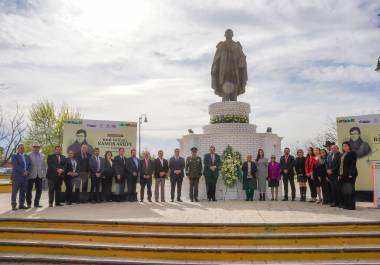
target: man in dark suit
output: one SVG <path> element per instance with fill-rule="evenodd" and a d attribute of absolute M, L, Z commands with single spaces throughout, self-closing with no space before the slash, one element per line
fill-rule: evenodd
<path fill-rule="evenodd" d="M 101 202 L 100 186 L 101 178 L 104 168 L 104 160 L 103 158 L 99 156 L 100 151 L 98 147 L 93 150 L 93 155 L 89 158 L 89 162 L 91 178 L 91 190 L 90 194 L 91 202 L 93 203 L 97 203 Z"/>
<path fill-rule="evenodd" d="M 158 202 L 159 197 L 159 193 L 161 193 L 161 202 L 165 202 L 165 180 L 168 174 L 169 168 L 168 162 L 167 160 L 163 158 L 163 151 L 159 149 L 158 154 L 158 158 L 154 160 L 155 175 L 154 173 L 155 181 L 155 201 Z"/>
<path fill-rule="evenodd" d="M 115 170 L 116 176 L 116 187 L 115 191 L 116 197 L 116 201 L 120 201 L 123 200 L 125 188 L 125 183 L 127 170 L 126 167 L 127 159 L 125 156 L 125 149 L 122 147 L 118 149 L 119 155 L 115 156 L 114 161 Z"/>
<path fill-rule="evenodd" d="M 152 160 L 150 158 L 150 153 L 147 151 L 144 152 L 144 157 L 140 162 L 140 200 L 142 203 L 144 199 L 145 187 L 147 187 L 147 189 L 148 201 L 151 202 L 152 194 L 152 188 L 151 190 L 152 182 L 152 177 L 154 173 L 154 164 Z"/>
<path fill-rule="evenodd" d="M 221 160 L 219 155 L 215 153 L 215 147 L 211 146 L 209 150 L 211 152 L 204 156 L 204 170 L 203 174 L 205 177 L 207 193 L 207 197 L 209 201 L 214 200 L 212 201 L 216 201 L 215 194 L 216 190 L 216 186 L 217 180 L 219 176 L 219 172 L 221 165 Z"/>
<path fill-rule="evenodd" d="M 78 164 L 74 157 L 74 153 L 71 149 L 68 153 L 68 156 L 66 164 L 65 173 L 66 198 L 66 201 L 68 205 L 70 205 L 74 202 L 78 203 L 79 201 L 79 188 L 80 184 L 78 168 Z M 75 185 L 75 194 L 74 199 L 72 195 L 73 188 Z"/>
<path fill-rule="evenodd" d="M 90 171 L 89 160 L 91 156 L 91 155 L 88 151 L 88 147 L 86 143 L 81 146 L 81 150 L 79 154 L 77 154 L 76 159 L 78 163 L 78 167 L 79 175 L 81 181 L 82 187 L 82 193 L 83 195 L 88 193 L 88 183 Z M 84 199 L 85 203 L 89 201 L 89 197 L 88 197 Z"/>
<path fill-rule="evenodd" d="M 25 197 L 27 189 L 28 181 L 28 177 L 30 173 L 31 167 L 31 163 L 30 159 L 24 152 L 24 145 L 20 143 L 17 147 L 17 153 L 12 155 L 11 162 L 12 160 L 12 191 L 11 200 L 12 210 L 17 210 L 17 202 L 16 204 L 17 193 L 19 193 L 19 209 L 28 209 L 25 205 Z"/>
<path fill-rule="evenodd" d="M 292 202 L 293 201 L 294 201 L 296 196 L 296 192 L 294 180 L 294 174 L 295 176 L 294 169 L 295 160 L 294 156 L 290 155 L 290 150 L 287 146 L 284 150 L 284 154 L 280 159 L 280 164 L 284 187 L 284 197 L 283 201 L 288 201 L 288 183 L 290 183 L 291 189 Z"/>
<path fill-rule="evenodd" d="M 47 174 L 49 193 L 49 207 L 53 207 L 54 200 L 55 202 L 55 206 L 64 206 L 60 203 L 60 199 L 61 187 L 63 182 L 64 176 L 64 171 L 66 167 L 66 161 L 67 163 L 66 157 L 62 155 L 62 148 L 59 146 L 55 146 L 54 150 L 54 154 L 49 155 L 47 159 L 47 167 L 48 165 Z"/>
<path fill-rule="evenodd" d="M 330 186 L 331 192 L 331 200 L 332 202 L 331 207 L 337 207 L 341 203 L 340 184 L 338 181 L 339 171 L 341 159 L 341 155 L 339 151 L 339 147 L 336 145 L 332 145 L 331 147 L 331 151 L 327 158 L 326 168 L 327 170 L 327 178 Z"/>
<path fill-rule="evenodd" d="M 127 161 L 126 167 L 127 171 L 127 179 L 128 197 L 128 201 L 133 202 L 137 201 L 137 194 L 136 190 L 137 180 L 139 178 L 140 170 L 139 165 L 140 167 L 140 162 L 138 158 L 136 156 L 136 149 L 132 147 L 131 152 L 131 157 L 128 158 Z"/>
<path fill-rule="evenodd" d="M 170 174 L 171 190 L 171 202 L 175 201 L 174 200 L 175 194 L 175 189 L 177 186 L 177 200 L 178 202 L 182 202 L 181 198 L 181 194 L 182 184 L 184 176 L 185 161 L 183 157 L 180 156 L 180 151 L 177 147 L 174 151 L 174 156 L 170 158 L 169 163 Z"/>

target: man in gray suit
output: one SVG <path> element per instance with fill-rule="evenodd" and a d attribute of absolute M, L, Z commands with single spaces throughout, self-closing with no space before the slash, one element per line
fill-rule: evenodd
<path fill-rule="evenodd" d="M 26 196 L 27 207 L 31 209 L 32 199 L 32 191 L 34 186 L 36 191 L 34 201 L 34 207 L 43 207 L 40 205 L 40 201 L 42 190 L 42 185 L 43 181 L 46 177 L 46 163 L 44 155 L 40 151 L 41 145 L 35 141 L 32 145 L 32 151 L 29 156 L 31 163 L 31 169 L 28 181 L 28 186 Z"/>
<path fill-rule="evenodd" d="M 177 188 L 177 200 L 178 202 L 182 202 L 181 198 L 181 194 L 182 184 L 184 176 L 185 161 L 183 157 L 180 156 L 180 151 L 177 147 L 174 151 L 174 156 L 171 157 L 169 161 L 170 176 L 171 188 L 171 202 L 175 201 L 174 200 L 176 186 Z"/>

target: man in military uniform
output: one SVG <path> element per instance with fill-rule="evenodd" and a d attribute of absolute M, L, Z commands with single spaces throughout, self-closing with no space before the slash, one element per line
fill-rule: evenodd
<path fill-rule="evenodd" d="M 217 180 L 219 176 L 219 172 L 221 165 L 221 160 L 219 155 L 215 153 L 215 148 L 214 146 L 210 146 L 210 153 L 206 154 L 204 157 L 204 170 L 203 174 L 205 177 L 207 193 L 207 197 L 209 201 L 214 200 L 212 201 L 216 201 L 215 194 L 216 190 L 216 186 Z"/>
<path fill-rule="evenodd" d="M 199 180 L 202 175 L 202 160 L 197 154 L 198 149 L 196 147 L 192 147 L 191 150 L 192 155 L 188 157 L 187 156 L 186 163 L 186 168 L 185 166 L 186 175 L 189 179 L 190 183 L 190 191 L 189 196 L 192 203 L 195 199 L 195 201 L 198 202 L 198 190 Z"/>

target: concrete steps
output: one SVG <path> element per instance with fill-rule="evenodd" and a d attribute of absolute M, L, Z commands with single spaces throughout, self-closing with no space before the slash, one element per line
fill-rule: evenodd
<path fill-rule="evenodd" d="M 73 259 L 81 260 L 91 256 L 91 262 L 83 264 L 94 264 L 92 261 L 114 262 L 123 262 L 128 264 L 251 264 L 252 261 L 265 263 L 292 262 L 317 262 L 318 264 L 329 261 L 343 261 L 354 264 L 377 264 L 380 259 L 380 222 L 355 223 L 301 224 L 191 224 L 169 223 L 160 224 L 154 223 L 127 222 L 48 220 L 11 219 L 0 219 L 0 261 L 9 260 L 12 255 L 16 259 L 22 259 L 26 262 L 33 262 L 31 255 L 43 257 L 49 262 L 68 263 Z"/>

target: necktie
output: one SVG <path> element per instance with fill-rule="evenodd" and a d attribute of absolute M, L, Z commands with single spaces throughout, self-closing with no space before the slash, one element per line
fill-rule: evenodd
<path fill-rule="evenodd" d="M 100 162 L 99 157 L 96 157 L 97 161 L 97 171 L 100 171 Z"/>
<path fill-rule="evenodd" d="M 61 160 L 59 155 L 57 155 L 57 159 L 59 166 L 61 164 Z"/>
<path fill-rule="evenodd" d="M 148 168 L 148 161 L 149 160 L 145 159 L 145 167 Z"/>
<path fill-rule="evenodd" d="M 212 159 L 212 163 L 214 164 L 214 154 L 211 155 Z"/>

